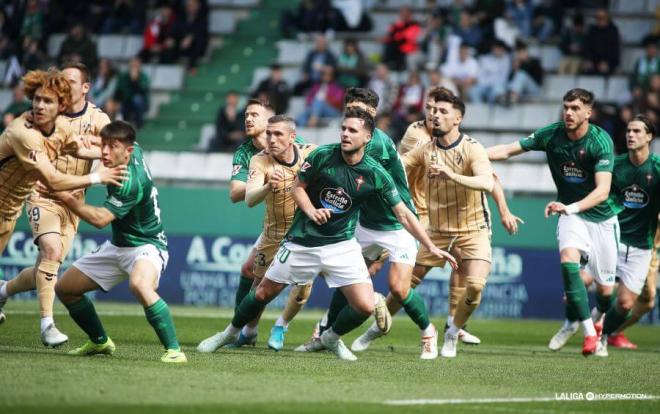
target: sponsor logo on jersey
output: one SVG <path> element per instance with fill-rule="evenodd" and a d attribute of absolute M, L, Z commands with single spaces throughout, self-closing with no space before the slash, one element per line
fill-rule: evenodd
<path fill-rule="evenodd" d="M 324 188 L 320 193 L 320 200 L 323 207 L 329 209 L 336 214 L 342 214 L 348 211 L 352 205 L 352 198 L 345 192 L 343 188 Z"/>
<path fill-rule="evenodd" d="M 622 190 L 623 196 L 623 203 L 626 208 L 641 209 L 647 206 L 649 202 L 650 198 L 648 194 L 639 186 L 636 184 L 632 185 Z"/>
<path fill-rule="evenodd" d="M 583 169 L 573 161 L 569 161 L 560 165 L 560 172 L 566 182 L 578 184 L 586 181 L 587 175 L 586 171 Z"/>
<path fill-rule="evenodd" d="M 232 176 L 236 176 L 240 171 L 242 166 L 240 165 L 233 165 L 232 174 Z"/>
<path fill-rule="evenodd" d="M 600 159 L 597 165 L 600 167 L 602 167 L 606 166 L 610 164 L 610 160 L 606 159 Z"/>
<path fill-rule="evenodd" d="M 123 205 L 123 203 L 119 200 L 113 196 L 110 196 L 107 201 L 111 204 L 117 207 L 122 207 Z"/>

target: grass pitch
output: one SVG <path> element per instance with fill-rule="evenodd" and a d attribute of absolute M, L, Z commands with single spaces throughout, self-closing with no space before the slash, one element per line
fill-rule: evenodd
<path fill-rule="evenodd" d="M 607 401 L 597 394 L 643 394 L 649 397 L 660 397 L 660 331 L 657 327 L 635 326 L 627 335 L 641 347 L 635 351 L 610 349 L 610 358 L 582 357 L 580 353 L 581 339 L 579 334 L 559 353 L 547 351 L 547 342 L 559 326 L 559 322 L 495 320 L 477 320 L 470 323 L 471 331 L 483 339 L 480 346 L 460 346 L 456 360 L 419 361 L 418 331 L 405 316 L 397 317 L 391 333 L 377 342 L 354 363 L 339 361 L 331 353 L 303 354 L 292 352 L 294 347 L 306 341 L 320 313 L 304 312 L 292 325 L 287 335 L 285 349 L 277 353 L 267 349 L 265 343 L 276 313 L 267 313 L 261 325 L 258 347 L 219 351 L 214 354 L 198 354 L 194 350 L 199 341 L 227 325 L 229 310 L 172 307 L 178 334 L 190 362 L 182 366 L 170 366 L 158 361 L 163 352 L 139 305 L 98 304 L 97 308 L 109 334 L 118 347 L 114 357 L 69 357 L 63 353 L 86 340 L 61 306 L 57 308 L 56 319 L 59 328 L 70 336 L 70 343 L 57 350 L 47 349 L 41 345 L 38 333 L 37 303 L 10 301 L 6 308 L 8 319 L 0 328 L 0 412 L 5 413 L 171 413 L 325 413 L 454 413 L 458 412 L 547 413 L 561 412 L 632 413 L 660 412 L 660 399 Z M 348 346 L 362 328 L 344 338 Z M 434 318 L 433 322 L 441 328 L 445 319 Z M 597 401 L 586 401 L 593 392 Z M 568 402 L 557 397 L 574 398 Z"/>

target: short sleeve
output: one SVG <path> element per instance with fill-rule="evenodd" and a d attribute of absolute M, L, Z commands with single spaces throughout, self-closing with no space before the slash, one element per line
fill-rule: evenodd
<path fill-rule="evenodd" d="M 407 153 L 417 147 L 418 140 L 416 132 L 419 127 L 417 122 L 410 124 L 407 129 L 399 145 L 399 153 L 403 155 Z"/>
<path fill-rule="evenodd" d="M 613 144 L 609 137 L 605 137 L 599 139 L 595 148 L 594 159 L 594 172 L 613 172 L 614 161 Z"/>
<path fill-rule="evenodd" d="M 400 157 L 401 161 L 406 169 L 408 170 L 423 166 L 424 162 L 424 152 L 427 146 L 425 144 L 424 146 L 418 147 L 404 154 Z"/>
<path fill-rule="evenodd" d="M 318 149 L 311 152 L 304 161 L 298 173 L 298 178 L 300 182 L 308 183 L 313 180 L 322 163 L 323 163 L 321 153 Z"/>
<path fill-rule="evenodd" d="M 140 185 L 130 177 L 129 177 L 121 187 L 115 187 L 109 186 L 108 195 L 103 205 L 107 209 L 118 219 L 125 217 L 136 204 L 140 201 L 141 193 Z"/>
<path fill-rule="evenodd" d="M 470 163 L 473 175 L 476 176 L 481 176 L 485 175 L 489 176 L 489 177 L 493 175 L 492 165 L 489 160 L 487 153 L 484 147 L 480 144 L 474 145 L 470 154 Z"/>
<path fill-rule="evenodd" d="M 93 135 L 100 135 L 100 132 L 103 128 L 104 127 L 111 122 L 111 121 L 107 114 L 99 109 L 97 109 L 98 113 L 94 120 L 95 130 L 96 133 Z"/>
<path fill-rule="evenodd" d="M 233 159 L 232 166 L 231 181 L 238 180 L 236 181 L 247 182 L 248 175 L 249 169 L 249 161 L 245 155 L 242 151 L 235 153 Z"/>
<path fill-rule="evenodd" d="M 395 206 L 397 204 L 402 201 L 398 191 L 390 175 L 382 168 L 377 168 L 374 170 L 377 183 L 376 187 L 379 194 L 384 201 L 391 207 Z"/>
<path fill-rule="evenodd" d="M 247 184 L 246 193 L 250 188 L 259 187 L 264 184 L 267 174 L 265 159 L 265 156 L 258 155 L 253 157 L 250 162 L 248 175 L 247 178 Z"/>
<path fill-rule="evenodd" d="M 520 140 L 519 142 L 523 150 L 528 151 L 546 151 L 548 142 L 561 123 L 555 123 L 539 129 L 535 130 L 532 134 L 527 137 Z"/>
<path fill-rule="evenodd" d="M 42 137 L 33 130 L 27 129 L 24 131 L 16 131 L 13 127 L 4 133 L 10 135 L 7 137 L 17 159 L 25 170 L 30 171 L 36 169 L 36 154 L 39 153 L 45 153 L 44 141 Z M 16 132 L 22 132 L 20 134 Z"/>

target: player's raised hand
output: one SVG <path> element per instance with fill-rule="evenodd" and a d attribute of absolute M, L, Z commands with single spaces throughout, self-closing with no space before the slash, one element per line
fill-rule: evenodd
<path fill-rule="evenodd" d="M 281 182 L 284 180 L 284 172 L 279 169 L 275 169 L 273 173 L 271 174 L 269 178 L 269 182 L 270 186 L 274 189 L 279 187 Z"/>
<path fill-rule="evenodd" d="M 313 221 L 318 225 L 322 225 L 324 224 L 330 219 L 331 215 L 331 210 L 323 208 L 319 209 L 315 209 L 310 213 L 312 214 L 308 214 L 309 218 Z"/>
<path fill-rule="evenodd" d="M 430 165 L 428 174 L 429 178 L 438 177 L 442 179 L 452 179 L 453 172 L 450 168 L 443 164 L 433 164 Z"/>
<path fill-rule="evenodd" d="M 122 184 L 127 178 L 128 171 L 126 165 L 121 165 L 112 168 L 108 168 L 98 172 L 99 177 L 102 184 L 109 185 L 113 185 L 118 187 L 122 186 Z"/>
<path fill-rule="evenodd" d="M 517 234 L 518 230 L 518 223 L 524 224 L 524 221 L 520 218 L 508 212 L 508 213 L 503 215 L 501 219 L 501 223 L 508 233 L 508 234 L 512 235 Z"/>
<path fill-rule="evenodd" d="M 545 208 L 545 217 L 547 218 L 552 215 L 559 214 L 566 214 L 566 206 L 563 204 L 559 202 L 554 201 L 549 203 L 548 203 Z"/>
<path fill-rule="evenodd" d="M 458 264 L 455 258 L 448 252 L 438 248 L 435 245 L 434 248 L 429 251 L 436 256 L 441 259 L 446 259 L 452 268 L 452 269 L 456 270 L 458 268 Z"/>

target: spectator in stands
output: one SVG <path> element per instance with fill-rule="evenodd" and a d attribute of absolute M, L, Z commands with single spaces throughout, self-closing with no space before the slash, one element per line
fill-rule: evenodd
<path fill-rule="evenodd" d="M 146 1 L 142 0 L 114 0 L 113 4 L 102 24 L 101 33 L 107 34 L 118 33 L 123 33 L 140 34 L 144 27 L 146 9 L 147 9 Z"/>
<path fill-rule="evenodd" d="M 216 132 L 214 139 L 211 141 L 209 150 L 213 152 L 232 152 L 241 145 L 245 138 L 245 124 L 244 111 L 238 107 L 239 101 L 239 97 L 238 93 L 234 91 L 229 91 L 225 98 L 225 104 L 218 111 L 215 124 Z"/>
<path fill-rule="evenodd" d="M 334 78 L 334 67 L 327 65 L 322 68 L 322 76 L 321 80 L 313 85 L 306 97 L 306 109 L 298 118 L 296 122 L 301 126 L 315 127 L 319 125 L 319 121 L 323 119 L 336 118 L 340 116 L 343 103 L 344 91 Z"/>
<path fill-rule="evenodd" d="M 657 73 L 650 76 L 648 91 L 645 91 L 640 98 L 634 101 L 637 108 L 639 108 L 638 112 L 642 113 L 650 118 L 655 123 L 656 127 L 660 127 L 660 74 Z"/>
<path fill-rule="evenodd" d="M 500 40 L 496 40 L 493 44 L 490 53 L 479 58 L 479 71 L 477 83 L 469 90 L 469 97 L 472 102 L 483 102 L 494 103 L 506 93 L 507 83 L 511 67 L 511 61 L 506 44 Z"/>
<path fill-rule="evenodd" d="M 534 9 L 530 0 L 509 0 L 506 9 L 506 16 L 511 23 L 517 28 L 521 36 L 526 39 L 530 38 L 532 34 L 532 21 Z"/>
<path fill-rule="evenodd" d="M 460 38 L 453 36 L 448 41 L 449 48 L 447 62 L 441 68 L 442 75 L 449 79 L 457 86 L 461 96 L 465 99 L 468 95 L 469 91 L 477 81 L 477 77 L 479 72 L 479 66 L 477 61 L 472 55 L 472 50 L 469 45 L 461 42 Z"/>
<path fill-rule="evenodd" d="M 323 66 L 329 66 L 336 67 L 337 60 L 334 54 L 328 49 L 328 45 L 325 36 L 321 34 L 317 34 L 314 38 L 314 48 L 308 52 L 303 65 L 302 72 L 302 77 L 294 89 L 294 95 L 304 95 L 313 84 L 321 81 Z"/>
<path fill-rule="evenodd" d="M 110 60 L 106 58 L 102 58 L 99 62 L 99 67 L 98 72 L 92 85 L 88 96 L 90 100 L 100 108 L 104 108 L 108 100 L 114 96 L 117 85 L 117 73 Z"/>
<path fill-rule="evenodd" d="M 410 7 L 402 7 L 397 20 L 389 27 L 388 32 L 383 40 L 384 44 L 383 62 L 392 70 L 398 71 L 402 71 L 406 69 L 413 69 L 419 54 L 418 44 L 418 40 L 421 33 L 421 26 L 413 17 Z"/>
<path fill-rule="evenodd" d="M 535 4 L 531 28 L 531 36 L 541 42 L 545 42 L 555 33 L 557 28 L 561 27 L 564 20 L 564 12 L 565 8 L 556 4 L 558 0 L 538 0 L 533 2 Z"/>
<path fill-rule="evenodd" d="M 135 57 L 130 60 L 128 70 L 120 74 L 117 83 L 117 87 L 115 93 L 115 99 L 120 102 L 123 119 L 134 124 L 138 128 L 142 128 L 144 116 L 149 108 L 149 87 L 150 81 L 148 76 L 142 69 L 142 63 L 139 57 Z"/>
<path fill-rule="evenodd" d="M 588 30 L 586 44 L 589 46 L 584 50 L 585 54 L 582 66 L 582 71 L 588 74 L 611 75 L 619 65 L 620 59 L 620 38 L 618 28 L 611 20 L 607 9 L 598 9 L 595 15 L 596 23 L 590 26 Z"/>
<path fill-rule="evenodd" d="M 443 87 L 449 89 L 453 93 L 458 96 L 459 92 L 457 86 L 452 80 L 447 77 L 443 76 L 441 72 L 437 69 L 431 69 L 427 71 L 427 75 L 426 90 L 430 90 L 436 87 Z"/>
<path fill-rule="evenodd" d="M 657 54 L 657 40 L 648 35 L 643 41 L 643 45 L 645 49 L 645 54 L 637 60 L 631 78 L 630 84 L 632 93 L 634 97 L 638 97 L 650 89 L 650 80 L 653 74 L 660 74 L 660 58 Z"/>
<path fill-rule="evenodd" d="M 426 68 L 436 68 L 443 57 L 446 39 L 451 32 L 450 26 L 446 24 L 443 16 L 439 9 L 435 9 L 434 13 L 430 14 L 426 25 L 422 30 L 419 40 L 420 48 L 425 55 L 424 59 L 426 62 Z"/>
<path fill-rule="evenodd" d="M 8 124 L 23 113 L 31 108 L 31 103 L 25 96 L 23 86 L 24 85 L 20 84 L 15 86 L 12 91 L 13 95 L 13 99 L 9 104 L 4 110 L 3 117 L 2 130 L 4 131 Z"/>
<path fill-rule="evenodd" d="M 337 81 L 343 88 L 358 87 L 364 85 L 368 77 L 369 67 L 367 60 L 362 53 L 356 40 L 349 38 L 344 41 L 342 53 L 339 56 L 337 62 Z"/>
<path fill-rule="evenodd" d="M 252 94 L 253 97 L 264 101 L 270 102 L 273 106 L 277 114 L 282 114 L 286 113 L 289 105 L 289 101 L 291 94 L 291 89 L 287 82 L 283 79 L 281 66 L 275 63 L 271 65 L 271 72 L 269 77 L 262 80 Z"/>
<path fill-rule="evenodd" d="M 390 111 L 393 105 L 397 92 L 397 87 L 396 83 L 392 81 L 388 67 L 384 64 L 381 63 L 376 66 L 372 76 L 368 83 L 367 87 L 373 90 L 380 98 L 377 110 L 377 114 L 382 114 Z"/>
<path fill-rule="evenodd" d="M 4 9 L 0 8 L 0 59 L 6 60 L 11 56 L 14 51 L 15 43 L 13 37 L 13 28 L 11 22 L 7 19 L 7 15 Z"/>
<path fill-rule="evenodd" d="M 575 75 L 579 72 L 582 65 L 582 56 L 586 56 L 586 28 L 584 22 L 584 16 L 581 14 L 576 14 L 571 21 L 572 25 L 566 26 L 561 35 L 560 46 L 563 55 L 559 63 L 558 70 L 559 74 Z"/>
<path fill-rule="evenodd" d="M 503 16 L 506 8 L 505 0 L 476 0 L 472 8 L 474 17 L 475 17 L 482 32 L 482 40 L 478 49 L 479 53 L 486 52 L 488 47 L 495 41 L 494 28 L 494 20 Z"/>
<path fill-rule="evenodd" d="M 539 59 L 530 56 L 528 48 L 525 43 L 519 42 L 516 48 L 515 54 L 512 65 L 512 70 L 508 87 L 507 103 L 517 104 L 521 99 L 535 98 L 540 94 L 543 78 L 543 70 Z"/>
<path fill-rule="evenodd" d="M 105 103 L 102 109 L 107 114 L 111 121 L 119 120 L 123 120 L 123 117 L 121 113 L 121 105 L 114 97 L 110 97 Z"/>
<path fill-rule="evenodd" d="M 185 15 L 177 22 L 177 30 L 179 55 L 187 59 L 187 68 L 192 74 L 196 73 L 197 61 L 205 55 L 208 44 L 209 37 L 208 28 L 208 15 L 204 13 L 199 0 L 186 0 L 185 9 Z"/>
<path fill-rule="evenodd" d="M 475 19 L 467 9 L 460 12 L 458 25 L 453 28 L 453 34 L 459 37 L 463 41 L 461 42 L 473 48 L 479 49 L 483 38 L 482 30 L 479 25 L 477 25 Z"/>
<path fill-rule="evenodd" d="M 165 64 L 174 63 L 177 58 L 176 34 L 175 30 L 176 26 L 176 18 L 171 4 L 166 2 L 159 7 L 158 14 L 148 22 L 143 33 L 143 47 L 139 55 L 143 62 L 157 61 Z"/>
<path fill-rule="evenodd" d="M 421 80 L 419 73 L 415 71 L 410 71 L 406 83 L 400 86 L 396 101 L 394 102 L 393 110 L 400 118 L 404 117 L 410 112 L 411 108 L 416 112 L 421 112 L 424 104 L 424 86 Z"/>
<path fill-rule="evenodd" d="M 330 23 L 331 28 L 336 31 L 361 31 L 359 32 L 371 31 L 373 24 L 367 12 L 369 0 L 332 0 L 332 19 Z"/>
<path fill-rule="evenodd" d="M 291 38 L 295 35 L 295 31 L 306 33 L 319 32 L 324 32 L 329 28 L 332 11 L 330 0 L 301 0 L 296 10 L 285 10 L 282 14 L 280 22 L 280 27 L 283 37 L 287 38 Z"/>
<path fill-rule="evenodd" d="M 21 25 L 20 33 L 21 41 L 27 37 L 40 42 L 44 35 L 44 29 L 45 21 L 43 11 L 38 0 L 28 0 L 26 7 L 24 16 Z"/>
<path fill-rule="evenodd" d="M 98 64 L 97 47 L 88 34 L 83 24 L 79 22 L 75 22 L 71 27 L 67 36 L 63 42 L 60 49 L 57 60 L 60 66 L 65 61 L 80 62 L 84 63 L 93 72 L 95 72 Z"/>

